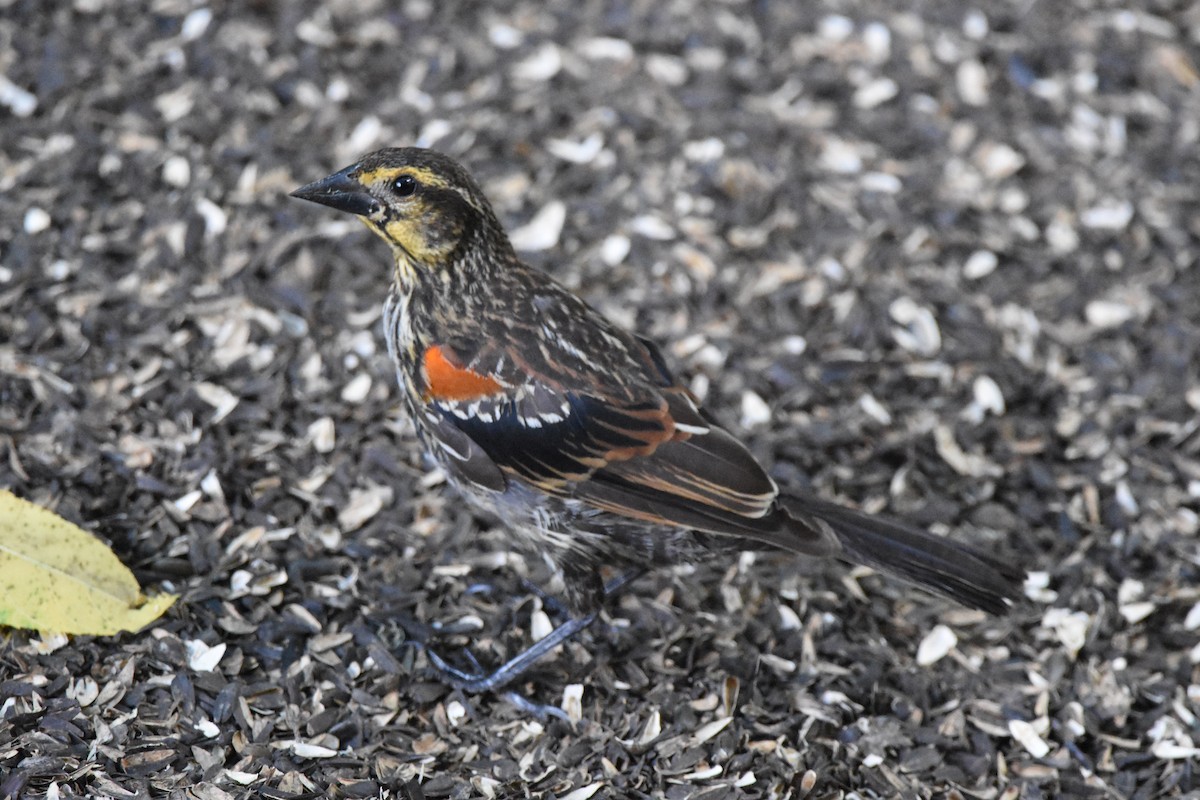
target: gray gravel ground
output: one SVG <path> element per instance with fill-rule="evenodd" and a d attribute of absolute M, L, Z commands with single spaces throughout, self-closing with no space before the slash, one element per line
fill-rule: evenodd
<path fill-rule="evenodd" d="M 1200 310 L 1200 7 L 1191 2 L 852 3 L 530 2 L 490 8 L 466 2 L 156 2 L 0 0 L 0 483 L 103 536 L 146 584 L 180 591 L 184 599 L 150 630 L 108 639 L 0 633 L 0 796 L 732 798 L 835 797 L 1197 797 L 1200 730 Z M 399 407 L 378 324 L 390 268 L 384 248 L 356 224 L 288 199 L 285 193 L 380 145 L 431 144 L 464 160 L 481 179 L 525 254 L 614 318 L 656 339 L 726 423 L 745 435 L 781 482 L 949 532 L 1032 570 L 1027 600 L 1004 619 L 988 619 L 874 574 L 762 555 L 642 578 L 594 629 L 532 672 L 521 693 L 568 709 L 575 722 L 536 720 L 495 695 L 463 696 L 437 683 L 396 623 L 458 622 L 439 641 L 447 654 L 467 643 L 489 664 L 523 647 L 545 613 L 518 580 L 548 581 L 543 567 L 486 520 L 472 520 L 423 463 Z"/>

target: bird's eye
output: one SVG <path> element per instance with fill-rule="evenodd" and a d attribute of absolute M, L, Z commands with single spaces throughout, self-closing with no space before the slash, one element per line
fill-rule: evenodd
<path fill-rule="evenodd" d="M 417 180 L 411 175 L 407 174 L 403 174 L 396 179 L 394 183 L 394 190 L 397 195 L 401 197 L 408 197 L 415 193 L 417 186 Z"/>

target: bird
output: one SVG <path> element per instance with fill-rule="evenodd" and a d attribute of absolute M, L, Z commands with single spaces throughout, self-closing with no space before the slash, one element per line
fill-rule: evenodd
<path fill-rule="evenodd" d="M 432 650 L 429 658 L 451 684 L 471 692 L 499 689 L 516 679 L 541 657 L 592 623 L 608 597 L 627 579 L 653 568 L 704 561 L 745 550 L 775 550 L 810 558 L 838 558 L 893 574 L 969 607 L 1000 615 L 1013 605 L 1024 572 L 1016 565 L 893 519 L 868 514 L 818 497 L 782 491 L 749 449 L 722 425 L 675 375 L 657 344 L 618 326 L 544 272 L 523 263 L 478 183 L 457 160 L 429 148 L 403 147 L 373 151 L 347 167 L 292 192 L 292 196 L 354 215 L 391 249 L 391 284 L 383 309 L 384 334 L 407 411 L 424 448 L 467 502 L 501 520 L 527 550 L 542 553 L 562 577 L 568 619 L 549 635 L 493 671 L 455 668 Z M 605 570 L 619 575 L 607 587 Z"/>

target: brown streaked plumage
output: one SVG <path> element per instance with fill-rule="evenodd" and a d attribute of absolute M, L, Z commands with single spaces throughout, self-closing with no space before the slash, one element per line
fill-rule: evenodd
<path fill-rule="evenodd" d="M 769 547 L 809 556 L 839 556 L 897 574 L 973 607 L 1000 613 L 1014 597 L 1021 571 L 954 542 L 815 499 L 784 496 L 746 448 L 710 418 L 671 373 L 656 346 L 617 327 L 543 273 L 520 262 L 480 188 L 458 162 L 430 150 L 403 148 L 380 150 L 325 179 L 299 189 L 293 195 L 355 214 L 390 246 L 395 260 L 393 287 L 385 305 L 385 333 L 410 412 L 426 447 L 466 497 L 495 513 L 562 569 L 573 608 L 592 613 L 603 597 L 600 567 L 643 568 L 699 559 L 716 550 Z"/>

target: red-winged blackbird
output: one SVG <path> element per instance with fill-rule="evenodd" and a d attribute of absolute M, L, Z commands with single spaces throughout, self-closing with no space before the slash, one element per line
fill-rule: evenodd
<path fill-rule="evenodd" d="M 896 574 L 973 607 L 998 614 L 1007 607 L 1024 572 L 955 542 L 813 498 L 784 495 L 747 449 L 714 421 L 674 377 L 656 345 L 619 328 L 546 275 L 521 263 L 479 186 L 458 162 L 428 149 L 383 149 L 324 179 L 298 189 L 292 195 L 353 214 L 390 246 L 394 259 L 394 280 L 384 313 L 386 339 L 411 416 L 425 446 L 465 497 L 494 514 L 562 571 L 570 608 L 581 615 L 491 675 L 466 675 L 430 654 L 456 684 L 471 690 L 495 688 L 518 676 L 532 661 L 592 621 L 605 594 L 600 567 L 630 571 L 702 560 L 716 552 L 773 547 L 805 556 L 836 556 Z"/>

